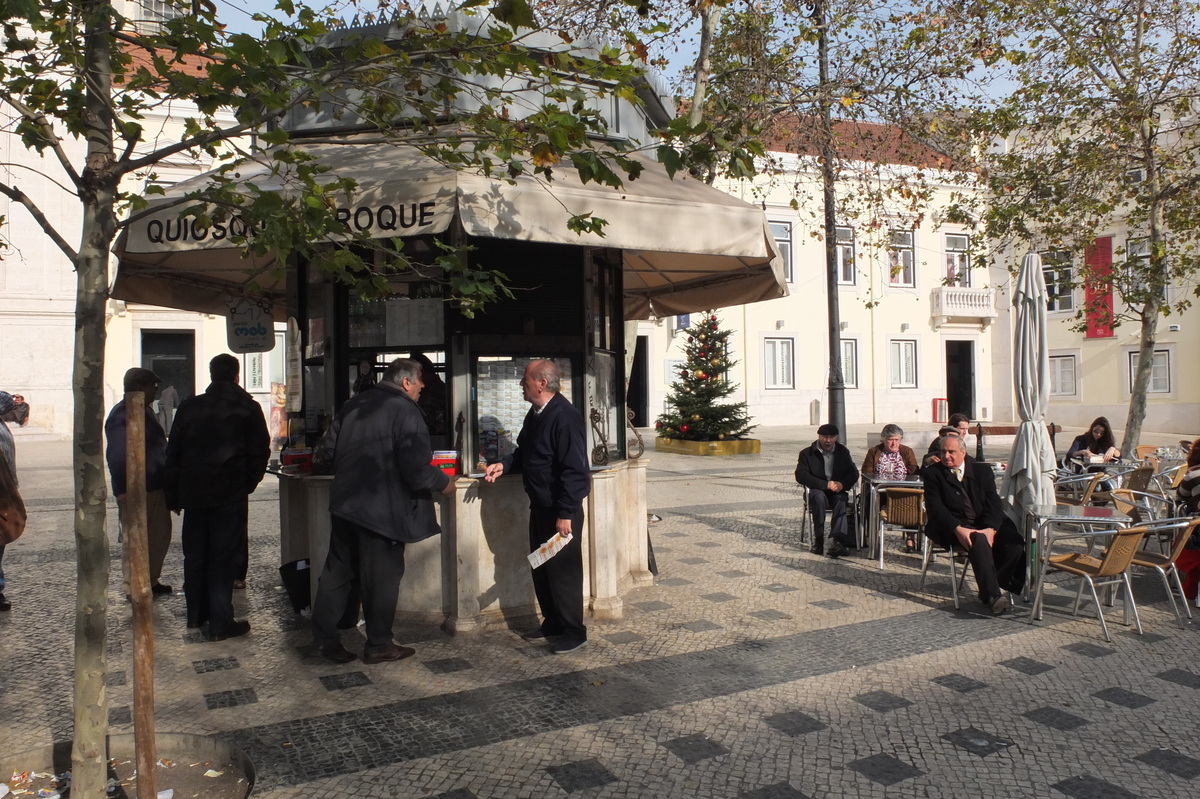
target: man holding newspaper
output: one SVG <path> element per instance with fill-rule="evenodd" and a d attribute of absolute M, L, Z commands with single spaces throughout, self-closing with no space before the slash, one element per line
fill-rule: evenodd
<path fill-rule="evenodd" d="M 587 643 L 587 631 L 583 621 L 583 573 L 581 541 L 584 517 L 583 503 L 591 488 L 585 429 L 582 416 L 560 392 L 560 372 L 550 360 L 534 360 L 526 368 L 521 383 L 524 397 L 532 406 L 524 421 L 514 452 L 502 461 L 487 466 L 485 479 L 491 483 L 504 473 L 520 473 L 530 501 L 529 533 L 531 550 L 536 551 L 549 542 L 549 558 L 533 569 L 534 590 L 544 619 L 540 627 L 522 636 L 530 641 L 553 639 L 553 652 L 562 655 L 579 649 Z"/>

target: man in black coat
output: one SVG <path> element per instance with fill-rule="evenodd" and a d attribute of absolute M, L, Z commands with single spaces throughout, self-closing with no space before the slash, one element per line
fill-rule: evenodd
<path fill-rule="evenodd" d="M 824 554 L 824 521 L 827 510 L 832 509 L 831 532 L 834 540 L 828 553 L 829 557 L 835 558 L 848 554 L 851 541 L 847 520 L 848 491 L 857 483 L 859 473 L 847 448 L 838 442 L 839 430 L 834 424 L 823 424 L 818 429 L 818 440 L 800 452 L 795 472 L 795 480 L 808 489 L 808 499 L 813 525 L 814 534 L 811 553 Z"/>
<path fill-rule="evenodd" d="M 453 494 L 456 480 L 433 465 L 428 426 L 417 402 L 423 387 L 421 364 L 413 360 L 399 359 L 390 362 L 376 387 L 359 393 L 342 406 L 323 441 L 321 458 L 333 464 L 334 479 L 330 497 L 331 533 L 329 552 L 320 577 L 312 617 L 315 643 L 321 655 L 335 662 L 348 662 L 356 658 L 340 641 L 337 626 L 357 585 L 362 601 L 367 638 L 362 657 L 367 664 L 396 661 L 412 656 L 416 650 L 395 644 L 391 634 L 403 572 L 405 544 L 419 542 L 441 532 L 436 519 L 432 493 Z"/>
<path fill-rule="evenodd" d="M 181 534 L 184 557 L 184 591 L 187 608 L 187 627 L 197 628 L 208 622 L 208 638 L 215 641 L 247 634 L 250 628 L 249 622 L 233 620 L 232 592 L 241 539 L 240 509 L 262 479 L 270 457 L 269 436 L 262 407 L 238 384 L 239 362 L 233 355 L 221 354 L 210 360 L 209 370 L 212 381 L 203 394 L 185 400 L 176 412 L 167 446 L 164 484 L 168 506 L 175 511 L 185 510 Z"/>
<path fill-rule="evenodd" d="M 143 426 L 144 430 L 146 513 L 149 576 L 153 595 L 172 594 L 171 586 L 161 583 L 160 576 L 169 547 L 172 530 L 172 522 L 164 488 L 167 442 L 167 437 L 150 406 L 156 395 L 160 381 L 154 371 L 136 367 L 126 370 L 123 380 L 125 393 L 142 392 L 145 399 Z M 125 528 L 128 515 L 126 504 L 127 417 L 125 400 L 121 399 L 112 409 L 104 424 L 107 442 L 106 455 L 113 493 L 116 497 L 123 542 L 123 585 L 126 596 L 130 595 L 129 538 Z"/>
<path fill-rule="evenodd" d="M 1016 593 L 1023 589 L 1025 577 L 1025 559 L 1024 540 L 1014 524 L 1004 513 L 991 466 L 967 461 L 963 441 L 956 434 L 941 437 L 941 462 L 926 467 L 923 472 L 924 494 L 927 516 L 925 534 L 944 548 L 954 545 L 968 552 L 979 590 L 979 598 L 996 616 L 1008 611 L 1010 604 L 1001 589 Z"/>
<path fill-rule="evenodd" d="M 581 415 L 560 392 L 560 374 L 552 360 L 534 360 L 526 368 L 521 382 L 524 398 L 532 404 L 517 440 L 517 449 L 503 461 L 487 466 L 485 479 L 491 483 L 504 473 L 521 473 L 530 502 L 529 535 L 530 550 L 535 550 L 558 533 L 574 535 L 572 540 L 560 551 L 532 572 L 535 592 L 544 620 L 540 627 L 524 635 L 527 640 L 554 638 L 553 652 L 564 655 L 586 645 L 587 631 L 583 621 L 583 569 L 582 565 L 583 503 L 592 488 L 584 425 Z"/>

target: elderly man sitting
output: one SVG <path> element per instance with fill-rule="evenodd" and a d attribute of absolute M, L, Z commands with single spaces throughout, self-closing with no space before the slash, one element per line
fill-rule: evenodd
<path fill-rule="evenodd" d="M 1016 593 L 1023 588 L 1025 577 L 1024 540 L 1011 520 L 1004 514 L 991 467 L 974 461 L 967 462 L 963 441 L 956 435 L 945 435 L 940 440 L 941 461 L 923 469 L 924 495 L 928 521 L 924 532 L 933 541 L 946 548 L 956 545 L 967 551 L 979 589 L 979 599 L 998 616 L 1008 611 L 1010 604 L 1001 589 Z"/>
<path fill-rule="evenodd" d="M 807 487 L 809 508 L 812 515 L 814 535 L 811 553 L 824 554 L 824 518 L 827 510 L 832 510 L 831 530 L 834 541 L 828 553 L 828 557 L 835 558 L 848 554 L 850 541 L 847 520 L 848 493 L 857 482 L 859 475 L 848 449 L 838 442 L 839 430 L 834 424 L 823 424 L 818 430 L 818 440 L 800 452 L 794 478 L 798 483 Z"/>

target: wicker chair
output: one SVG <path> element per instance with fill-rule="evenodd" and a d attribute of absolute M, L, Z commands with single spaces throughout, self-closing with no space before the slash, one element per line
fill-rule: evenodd
<path fill-rule="evenodd" d="M 1189 620 L 1193 617 L 1175 562 L 1200 522 L 1200 517 L 1163 520 L 1146 526 L 1149 535 L 1174 534 L 1174 540 L 1169 554 L 1152 553 L 1143 549 L 1136 552 L 1132 561 L 1133 565 L 1151 568 L 1159 573 L 1181 629 L 1187 627 L 1180 610 L 1170 583 L 1169 577 L 1173 577 L 1185 612 Z"/>
<path fill-rule="evenodd" d="M 1120 586 L 1124 587 L 1124 612 L 1126 625 L 1131 610 L 1138 634 L 1143 632 L 1130 585 L 1129 570 L 1143 537 L 1148 531 L 1144 526 L 1113 530 L 1113 538 L 1098 558 L 1085 553 L 1067 553 L 1049 556 L 1048 565 L 1049 570 L 1061 571 L 1079 576 L 1080 580 L 1072 615 L 1078 615 L 1085 583 L 1090 590 L 1106 641 L 1112 642 L 1097 591 L 1097 587 Z M 1040 607 L 1044 585 L 1044 579 L 1039 585 L 1033 602 L 1034 616 Z"/>
<path fill-rule="evenodd" d="M 1093 474 L 1076 475 L 1058 480 L 1055 484 L 1057 503 L 1083 506 L 1092 504 L 1092 499 L 1100 482 L 1110 476 L 1105 472 L 1097 472 Z M 1083 493 L 1078 493 L 1081 487 Z"/>
<path fill-rule="evenodd" d="M 900 530 L 911 536 L 922 533 L 925 522 L 925 511 L 923 503 L 924 489 L 914 488 L 895 487 L 884 489 L 881 493 L 887 500 L 887 505 L 879 511 L 879 522 L 873 544 L 878 549 L 879 569 L 884 570 L 884 534 L 887 529 Z"/>
<path fill-rule="evenodd" d="M 1134 453 L 1136 461 L 1144 461 L 1147 456 L 1155 455 L 1158 451 L 1159 447 L 1152 445 L 1137 445 L 1134 449 Z"/>

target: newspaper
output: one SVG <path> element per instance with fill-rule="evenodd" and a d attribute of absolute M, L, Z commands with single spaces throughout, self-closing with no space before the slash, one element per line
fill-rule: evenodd
<path fill-rule="evenodd" d="M 563 549 L 574 538 L 571 533 L 564 534 L 557 533 L 527 556 L 532 568 L 538 568 Z"/>

